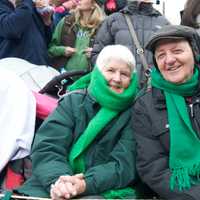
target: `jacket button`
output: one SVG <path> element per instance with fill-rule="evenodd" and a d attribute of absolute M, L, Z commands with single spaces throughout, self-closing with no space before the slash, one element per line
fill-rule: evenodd
<path fill-rule="evenodd" d="M 165 128 L 169 128 L 169 124 L 167 124 L 166 123 Z"/>

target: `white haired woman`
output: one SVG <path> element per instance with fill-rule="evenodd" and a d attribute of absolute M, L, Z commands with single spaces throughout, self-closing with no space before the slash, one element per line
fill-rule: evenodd
<path fill-rule="evenodd" d="M 33 166 L 33 176 L 17 191 L 27 195 L 31 195 L 43 197 L 51 196 L 52 200 L 63 199 L 67 199 L 78 196 L 95 196 L 109 198 L 119 198 L 134 197 L 135 191 L 128 186 L 131 182 L 136 180 L 135 161 L 135 143 L 131 125 L 131 107 L 137 92 L 137 77 L 135 71 L 135 60 L 132 54 L 128 48 L 120 45 L 112 45 L 104 48 L 97 58 L 97 65 L 91 73 L 78 80 L 70 89 L 80 89 L 71 92 L 62 99 L 54 112 L 50 115 L 37 132 L 33 146 L 32 156 Z"/>

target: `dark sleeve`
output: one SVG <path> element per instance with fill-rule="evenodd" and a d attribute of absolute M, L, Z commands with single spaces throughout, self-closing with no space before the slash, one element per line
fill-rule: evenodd
<path fill-rule="evenodd" d="M 86 191 L 83 195 L 99 194 L 110 189 L 123 188 L 125 187 L 136 178 L 135 175 L 136 175 L 135 166 L 135 141 L 133 135 L 131 124 L 131 120 L 129 120 L 122 131 L 121 137 L 119 139 L 114 148 L 110 153 L 108 159 L 108 160 L 105 164 L 101 164 L 90 168 L 86 171 L 85 175 L 86 179 Z"/>
<path fill-rule="evenodd" d="M 0 36 L 9 39 L 19 39 L 26 31 L 28 25 L 29 27 L 32 17 L 33 8 L 33 4 L 32 0 L 22 0 L 22 2 L 13 10 L 7 6 L 3 5 L 0 8 Z"/>
<path fill-rule="evenodd" d="M 39 182 L 44 186 L 42 187 L 49 189 L 51 184 L 57 180 L 59 176 L 68 174 L 71 175 L 73 174 L 72 170 L 70 166 L 67 162 L 67 155 L 69 154 L 69 150 L 72 142 L 73 137 L 72 136 L 74 124 L 74 119 L 72 113 L 71 99 L 67 95 L 60 103 L 56 109 L 44 122 L 36 134 L 32 152 L 31 156 L 33 165 L 33 173 L 36 177 Z"/>
<path fill-rule="evenodd" d="M 114 36 L 112 36 L 111 31 L 112 22 L 111 18 L 107 17 L 103 22 L 97 32 L 94 43 L 93 48 L 91 55 L 91 62 L 94 66 L 95 65 L 97 57 L 100 52 L 105 46 L 113 44 Z"/>
<path fill-rule="evenodd" d="M 200 199 L 200 186 L 194 186 L 189 190 L 180 192 L 178 191 L 171 191 L 169 187 L 170 174 L 169 167 L 169 159 L 168 155 L 161 144 L 159 138 L 155 136 L 157 134 L 153 133 L 152 123 L 153 124 L 152 120 L 150 116 L 145 108 L 145 104 L 142 103 L 142 101 L 138 100 L 135 105 L 133 111 L 133 130 L 135 135 L 137 156 L 136 157 L 136 165 L 139 175 L 144 182 L 162 198 L 166 199 L 175 200 L 195 200 Z M 159 124 L 159 121 L 155 122 Z M 165 133 L 160 133 L 163 134 Z"/>
<path fill-rule="evenodd" d="M 48 46 L 51 41 L 53 29 L 53 21 L 52 24 L 49 26 L 45 26 L 45 38 L 47 46 Z"/>

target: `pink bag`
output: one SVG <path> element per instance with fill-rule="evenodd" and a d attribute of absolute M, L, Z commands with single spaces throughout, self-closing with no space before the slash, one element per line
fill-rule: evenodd
<path fill-rule="evenodd" d="M 53 111 L 56 107 L 58 102 L 58 99 L 52 97 L 44 94 L 41 94 L 37 92 L 32 91 L 36 99 L 36 113 L 37 117 L 41 119 L 45 119 L 49 114 L 53 112 Z"/>

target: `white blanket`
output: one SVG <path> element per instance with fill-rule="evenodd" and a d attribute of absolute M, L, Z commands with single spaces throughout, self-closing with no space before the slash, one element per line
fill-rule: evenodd
<path fill-rule="evenodd" d="M 22 158 L 30 154 L 31 147 L 33 139 L 35 126 L 36 110 L 36 104 L 35 99 L 32 93 L 28 88 L 23 80 L 14 73 L 10 71 L 0 68 L 0 173 L 9 160 L 13 160 L 17 159 Z"/>

